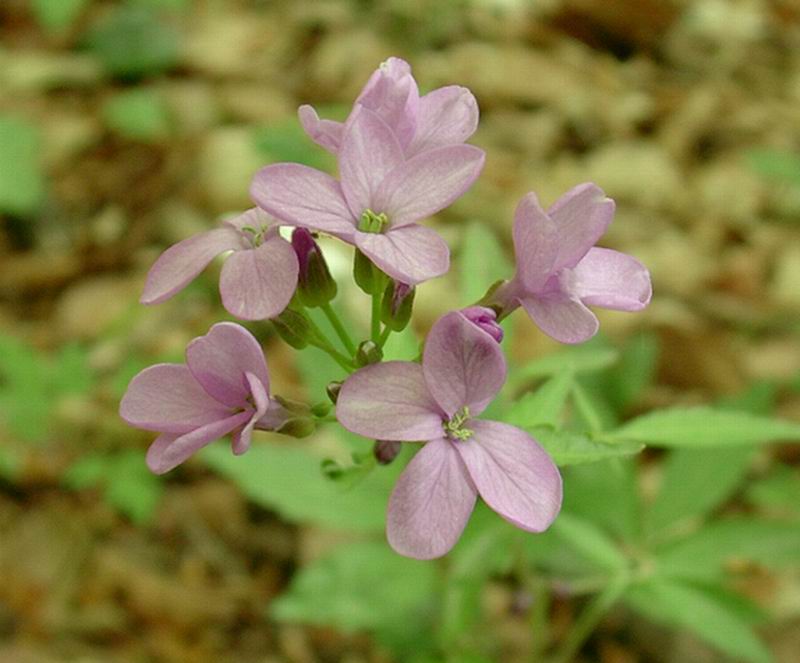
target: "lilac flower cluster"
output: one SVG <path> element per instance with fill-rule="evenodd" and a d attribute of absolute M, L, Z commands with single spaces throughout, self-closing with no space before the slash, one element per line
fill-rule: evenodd
<path fill-rule="evenodd" d="M 344 123 L 321 119 L 311 106 L 299 107 L 300 122 L 313 141 L 337 157 L 339 178 L 297 163 L 268 164 L 255 175 L 250 190 L 255 207 L 207 232 L 183 241 L 163 252 L 149 272 L 141 300 L 145 305 L 162 302 L 179 292 L 218 255 L 226 253 L 219 284 L 222 304 L 234 316 L 245 321 L 270 320 L 283 339 L 298 349 L 313 344 L 333 356 L 348 376 L 328 389 L 340 425 L 374 441 L 377 461 L 391 463 L 403 441 L 423 444 L 399 478 L 388 504 L 387 537 L 398 553 L 426 560 L 443 555 L 454 545 L 466 525 L 478 495 L 503 518 L 525 531 L 542 532 L 561 509 L 561 477 L 551 458 L 527 432 L 510 425 L 478 418 L 504 385 L 507 370 L 499 321 L 521 306 L 544 332 L 565 344 L 585 341 L 597 332 L 598 321 L 587 305 L 630 311 L 644 309 L 652 295 L 648 271 L 633 257 L 594 246 L 612 220 L 615 204 L 593 183 L 578 185 L 545 212 L 532 192 L 520 201 L 514 220 L 513 235 L 517 269 L 512 279 L 493 286 L 479 304 L 443 315 L 429 331 L 420 362 L 380 361 L 386 337 L 409 324 L 416 286 L 449 271 L 449 249 L 442 237 L 419 222 L 449 206 L 469 189 L 483 169 L 484 151 L 465 143 L 478 127 L 478 106 L 470 90 L 457 86 L 441 87 L 421 97 L 408 63 L 392 57 L 373 73 Z M 186 364 L 160 364 L 144 370 L 133 379 L 120 405 L 120 414 L 130 425 L 161 433 L 147 452 L 147 464 L 156 473 L 168 472 L 215 439 L 230 434 L 235 455 L 248 450 L 254 428 L 302 436 L 324 422 L 326 413 L 271 395 L 267 364 L 258 341 L 243 327 L 226 321 L 190 343 L 186 350 Z M 314 233 L 331 235 L 355 247 L 355 282 L 373 299 L 370 339 L 356 345 L 329 304 L 338 292 Z M 342 347 L 337 349 L 305 312 L 317 307 L 328 317 Z M 280 226 L 294 228 L 290 243 L 279 234 Z"/>

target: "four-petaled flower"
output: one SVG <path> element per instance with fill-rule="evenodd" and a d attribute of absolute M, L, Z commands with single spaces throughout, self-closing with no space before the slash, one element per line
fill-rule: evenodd
<path fill-rule="evenodd" d="M 449 269 L 449 248 L 438 234 L 416 222 L 447 207 L 465 192 L 476 179 L 484 163 L 484 151 L 469 145 L 453 145 L 426 150 L 406 159 L 398 137 L 380 116 L 366 107 L 357 105 L 347 125 L 339 153 L 340 182 L 320 171 L 303 165 L 288 163 L 269 165 L 257 173 L 250 188 L 251 196 L 258 206 L 288 224 L 330 233 L 357 247 L 388 275 L 410 286 L 441 275 Z"/>
<path fill-rule="evenodd" d="M 541 532 L 549 526 L 560 509 L 562 494 L 561 476 L 549 456 L 527 433 L 509 424 L 476 419 L 502 387 L 506 376 L 506 362 L 495 337 L 461 312 L 450 312 L 438 320 L 428 335 L 421 365 L 410 362 L 389 362 L 366 367 L 353 374 L 343 385 L 337 401 L 337 419 L 348 430 L 367 437 L 403 441 L 427 441 L 400 476 L 388 503 L 387 538 L 396 552 L 422 560 L 442 556 L 455 544 L 468 520 L 478 494 L 497 514 L 526 531 Z M 484 316 L 492 318 L 492 311 L 484 309 Z"/>
<path fill-rule="evenodd" d="M 249 448 L 253 429 L 277 430 L 286 420 L 286 411 L 282 405 L 270 398 L 268 369 L 259 343 L 246 329 L 234 323 L 223 322 L 214 325 L 206 335 L 193 340 L 186 348 L 186 364 L 157 364 L 142 371 L 133 378 L 120 404 L 120 416 L 132 426 L 162 433 L 148 449 L 146 461 L 150 469 L 157 474 L 165 473 L 186 460 L 195 452 L 222 436 L 233 433 L 232 448 L 234 454 L 243 454 Z"/>
<path fill-rule="evenodd" d="M 504 316 L 521 304 L 532 319 L 546 334 L 563 343 L 578 343 L 588 340 L 597 332 L 600 323 L 586 305 L 625 311 L 639 311 L 648 305 L 652 292 L 649 272 L 640 262 L 625 253 L 593 246 L 610 225 L 616 205 L 594 183 L 585 183 L 575 187 L 564 195 L 545 212 L 533 192 L 524 196 L 516 209 L 513 230 L 513 237 L 517 268 L 513 279 L 499 288 L 488 298 L 487 303 L 499 306 Z"/>
<path fill-rule="evenodd" d="M 235 317 L 246 320 L 268 319 L 276 316 L 286 308 L 296 289 L 298 274 L 298 260 L 291 244 L 279 236 L 277 221 L 259 209 L 253 208 L 234 218 L 224 221 L 220 227 L 189 238 L 170 247 L 158 258 L 149 271 L 141 300 L 142 304 L 156 304 L 167 300 L 188 285 L 217 255 L 229 251 L 233 252 L 225 261 L 221 270 L 219 287 L 223 305 Z"/>

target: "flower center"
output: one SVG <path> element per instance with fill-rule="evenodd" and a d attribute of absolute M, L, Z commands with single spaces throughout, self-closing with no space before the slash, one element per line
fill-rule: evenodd
<path fill-rule="evenodd" d="M 379 234 L 384 232 L 389 222 L 387 215 L 384 213 L 376 213 L 369 209 L 367 209 L 362 214 L 359 221 L 358 230 L 366 233 Z"/>
<path fill-rule="evenodd" d="M 242 226 L 241 230 L 249 240 L 253 248 L 258 248 L 263 242 L 269 227 L 267 226 L 262 226 L 258 229 L 252 226 Z"/>
<path fill-rule="evenodd" d="M 470 417 L 469 407 L 465 406 L 461 410 L 457 411 L 449 421 L 443 422 L 443 426 L 446 436 L 451 439 L 460 441 L 464 441 L 470 438 L 475 433 L 470 429 L 463 427 Z"/>

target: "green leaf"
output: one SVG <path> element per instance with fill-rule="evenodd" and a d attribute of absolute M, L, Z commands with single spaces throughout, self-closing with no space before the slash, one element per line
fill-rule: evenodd
<path fill-rule="evenodd" d="M 715 579 L 725 577 L 724 568 L 726 564 L 739 561 L 755 562 L 770 568 L 794 567 L 800 564 L 800 526 L 795 522 L 786 522 L 748 517 L 734 517 L 708 524 L 687 538 L 661 547 L 657 551 L 659 569 L 666 575 L 700 579 Z"/>
<path fill-rule="evenodd" d="M 768 179 L 787 182 L 800 187 L 800 155 L 789 152 L 770 149 L 755 149 L 746 154 L 747 161 L 750 168 L 758 174 Z"/>
<path fill-rule="evenodd" d="M 94 377 L 89 362 L 88 349 L 76 343 L 68 343 L 62 347 L 56 357 L 50 372 L 50 382 L 54 393 L 59 395 L 66 394 L 85 394 L 93 387 Z"/>
<path fill-rule="evenodd" d="M 328 626 L 346 633 L 370 630 L 383 642 L 391 646 L 407 649 L 423 649 L 431 611 L 436 579 L 434 565 L 399 556 L 384 543 L 367 542 L 342 546 L 304 568 L 293 578 L 288 591 L 271 604 L 271 615 L 279 621 Z"/>
<path fill-rule="evenodd" d="M 45 30 L 56 33 L 66 30 L 72 25 L 88 4 L 90 0 L 32 0 L 32 8 L 37 21 Z"/>
<path fill-rule="evenodd" d="M 11 336 L 0 335 L 0 418 L 12 433 L 21 439 L 33 442 L 43 439 L 49 430 L 49 414 L 52 407 L 52 399 L 48 389 L 49 367 L 45 359 L 22 341 Z"/>
<path fill-rule="evenodd" d="M 753 483 L 747 491 L 746 496 L 747 501 L 767 511 L 773 511 L 793 515 L 800 515 L 800 471 L 785 465 L 777 465 L 768 476 Z"/>
<path fill-rule="evenodd" d="M 320 458 L 289 442 L 284 444 L 268 443 L 255 445 L 245 457 L 235 457 L 222 445 L 210 445 L 200 454 L 204 461 L 213 469 L 232 480 L 248 497 L 261 506 L 275 511 L 289 521 L 357 531 L 382 532 L 385 527 L 385 511 L 395 476 L 403 466 L 400 458 L 387 468 L 378 468 L 353 487 L 345 488 L 330 480 L 324 478 L 320 470 Z"/>
<path fill-rule="evenodd" d="M 539 426 L 549 426 L 553 428 L 558 428 L 562 422 L 563 410 L 572 387 L 574 378 L 571 371 L 565 370 L 547 381 L 537 389 L 524 394 L 508 411 L 503 420 L 513 425 L 524 428 L 529 428 Z"/>
<path fill-rule="evenodd" d="M 659 346 L 658 339 L 653 333 L 642 333 L 635 336 L 627 342 L 623 350 L 619 361 L 608 374 L 608 383 L 605 390 L 607 397 L 616 410 L 620 412 L 635 402 L 640 395 L 652 382 L 655 376 L 659 354 Z"/>
<path fill-rule="evenodd" d="M 754 447 L 742 446 L 726 448 L 676 449 L 670 452 L 662 465 L 663 471 L 660 489 L 654 501 L 646 513 L 646 522 L 651 532 L 657 533 L 688 518 L 700 518 L 706 516 L 728 499 L 744 478 L 750 466 L 754 451 Z"/>
<path fill-rule="evenodd" d="M 614 427 L 619 423 L 616 414 L 607 400 L 607 396 L 601 385 L 592 384 L 584 376 L 573 383 L 573 400 L 576 418 L 578 427 L 597 433 Z"/>
<path fill-rule="evenodd" d="M 721 600 L 719 591 L 709 592 L 691 585 L 664 579 L 654 579 L 645 583 L 637 585 L 628 590 L 625 599 L 630 607 L 655 621 L 672 627 L 685 629 L 735 659 L 755 663 L 770 663 L 774 660 L 771 654 L 751 630 L 749 620 L 743 618 L 740 610 L 731 608 L 729 602 Z"/>
<path fill-rule="evenodd" d="M 577 551 L 582 556 L 607 572 L 615 573 L 625 569 L 628 565 L 626 557 L 605 532 L 590 521 L 570 513 L 562 512 L 553 523 L 552 527 L 556 535 Z"/>
<path fill-rule="evenodd" d="M 45 185 L 39 157 L 40 140 L 37 128 L 27 120 L 6 116 L 0 116 L 0 212 L 23 217 L 34 215 L 40 208 L 45 198 Z"/>
<path fill-rule="evenodd" d="M 556 376 L 567 370 L 575 374 L 590 373 L 602 370 L 614 364 L 619 358 L 619 351 L 598 342 L 591 341 L 585 344 L 574 346 L 562 351 L 528 362 L 516 369 L 512 366 L 510 380 L 515 385 L 534 379 Z"/>
<path fill-rule="evenodd" d="M 564 466 L 585 463 L 591 463 L 622 456 L 629 456 L 640 452 L 643 448 L 642 444 L 634 442 L 626 442 L 615 444 L 610 444 L 595 440 L 585 434 L 566 430 L 557 431 L 546 427 L 526 428 L 531 435 L 547 452 L 558 466 Z"/>
<path fill-rule="evenodd" d="M 743 412 L 733 412 L 708 407 L 678 408 L 657 411 L 635 418 L 616 430 L 603 434 L 604 439 L 611 441 L 632 440 L 655 446 L 676 447 L 701 447 L 747 445 L 779 441 L 800 440 L 800 424 L 788 421 L 759 416 Z"/>
<path fill-rule="evenodd" d="M 478 221 L 472 221 L 467 226 L 462 235 L 460 259 L 461 271 L 461 299 L 465 306 L 473 304 L 483 297 L 489 287 L 498 280 L 510 277 L 513 270 L 506 255 L 495 234 L 488 226 Z"/>
<path fill-rule="evenodd" d="M 328 172 L 334 171 L 335 159 L 328 153 L 317 146 L 306 134 L 296 117 L 292 117 L 269 126 L 257 129 L 254 134 L 255 148 L 271 161 L 296 162 Z"/>
<path fill-rule="evenodd" d="M 102 109 L 103 118 L 108 127 L 122 136 L 129 139 L 146 142 L 155 142 L 168 136 L 170 132 L 170 121 L 169 112 L 164 100 L 156 91 L 145 89 L 134 89 L 117 94 L 106 101 Z"/>

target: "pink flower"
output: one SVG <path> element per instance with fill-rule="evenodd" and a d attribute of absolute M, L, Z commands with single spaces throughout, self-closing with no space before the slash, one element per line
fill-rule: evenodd
<path fill-rule="evenodd" d="M 288 224 L 330 233 L 354 245 L 388 275 L 401 282 L 413 285 L 445 273 L 449 267 L 449 248 L 435 232 L 416 223 L 448 206 L 464 193 L 476 179 L 484 163 L 484 151 L 469 145 L 452 145 L 427 150 L 407 159 L 395 133 L 378 114 L 363 106 L 357 106 L 344 134 L 339 153 L 340 182 L 322 172 L 300 164 L 284 163 L 267 166 L 257 173 L 251 186 L 251 195 L 259 207 Z"/>
<path fill-rule="evenodd" d="M 147 368 L 133 378 L 120 404 L 120 417 L 133 426 L 162 433 L 148 449 L 146 461 L 152 472 L 162 474 L 182 463 L 197 451 L 220 437 L 233 433 L 232 449 L 234 454 L 243 454 L 249 448 L 253 429 L 276 430 L 286 421 L 284 407 L 270 398 L 268 370 L 260 345 L 248 331 L 235 323 L 223 322 L 213 326 L 207 335 L 194 339 L 186 348 L 186 364 L 159 364 Z"/>
<path fill-rule="evenodd" d="M 407 158 L 426 150 L 465 142 L 476 131 L 478 120 L 478 107 L 475 98 L 468 89 L 456 85 L 439 88 L 421 97 L 408 63 L 401 59 L 392 57 L 382 64 L 372 75 L 356 100 L 354 108 L 362 106 L 376 113 L 395 134 Z M 320 119 L 312 106 L 302 105 L 298 111 L 300 121 L 307 134 L 322 147 L 335 154 L 339 152 L 346 126 L 353 116 L 353 112 L 345 123 Z"/>
<path fill-rule="evenodd" d="M 337 400 L 337 419 L 351 432 L 381 440 L 427 441 L 400 476 L 388 504 L 387 537 L 396 552 L 423 560 L 442 556 L 456 543 L 468 520 L 478 495 L 503 518 L 525 531 L 540 532 L 548 527 L 560 509 L 562 495 L 561 476 L 549 456 L 526 432 L 507 424 L 476 419 L 502 387 L 506 376 L 506 361 L 494 336 L 460 312 L 452 312 L 439 319 L 428 336 L 421 365 L 410 362 L 388 362 L 367 367 L 353 374 L 344 384 Z M 486 310 L 487 319 L 494 316 Z"/>
<path fill-rule="evenodd" d="M 141 300 L 142 304 L 158 304 L 170 298 L 185 287 L 219 254 L 229 251 L 234 252 L 226 259 L 220 274 L 220 293 L 224 307 L 233 315 L 241 319 L 252 320 L 271 318 L 282 312 L 288 304 L 296 288 L 298 273 L 298 261 L 292 246 L 278 235 L 277 222 L 256 207 L 234 218 L 223 222 L 222 227 L 188 238 L 169 248 L 158 258 L 149 271 Z"/>
<path fill-rule="evenodd" d="M 638 260 L 620 252 L 594 246 L 612 221 L 616 204 L 594 183 L 584 183 L 573 188 L 552 205 L 547 212 L 543 211 L 535 194 L 531 192 L 521 199 L 516 210 L 513 231 L 517 270 L 514 278 L 492 294 L 487 302 L 499 306 L 504 316 L 521 304 L 532 319 L 546 334 L 563 343 L 578 343 L 588 340 L 597 332 L 600 323 L 586 305 L 625 311 L 639 311 L 648 305 L 652 292 L 649 272 Z"/>

